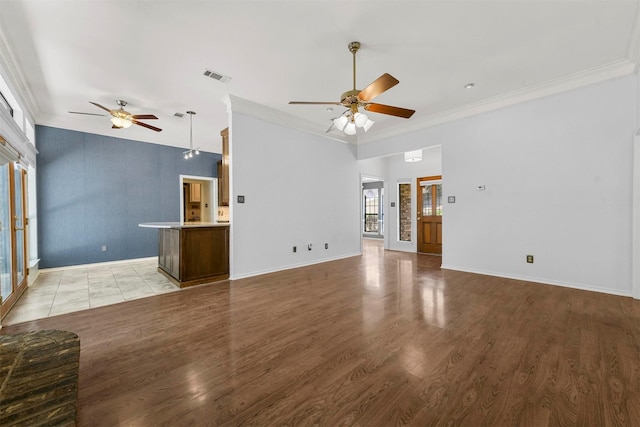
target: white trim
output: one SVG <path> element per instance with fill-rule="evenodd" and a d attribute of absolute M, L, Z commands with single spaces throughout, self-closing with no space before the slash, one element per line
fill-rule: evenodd
<path fill-rule="evenodd" d="M 460 267 L 448 265 L 441 265 L 441 269 L 458 271 L 477 274 L 503 278 L 534 283 L 557 286 L 575 289 L 608 294 L 628 297 L 632 295 L 628 292 L 606 288 L 594 287 L 569 282 L 555 281 L 533 277 L 512 275 L 501 273 Z"/>
<path fill-rule="evenodd" d="M 101 267 L 113 265 L 119 265 L 154 260 L 158 259 L 157 255 L 153 257 L 139 258 L 133 259 L 121 260 L 96 263 L 76 265 L 67 266 L 50 268 L 40 269 L 40 273 L 62 271 L 66 270 L 88 268 L 97 267 Z"/>
<path fill-rule="evenodd" d="M 35 119 L 40 110 L 32 91 L 30 90 L 30 86 L 25 79 L 25 74 L 19 70 L 20 68 L 6 36 L 0 27 L 0 63 L 9 81 L 5 83 L 12 86 L 19 93 L 11 93 L 22 104 L 23 112 L 35 126 L 36 121 Z"/>
<path fill-rule="evenodd" d="M 179 175 L 179 207 L 180 211 L 179 214 L 180 222 L 185 222 L 185 218 L 182 217 L 184 210 L 184 198 L 183 189 L 184 179 L 199 181 L 206 181 L 210 182 L 210 192 L 209 196 L 210 202 L 210 218 L 206 220 L 200 219 L 204 222 L 216 222 L 218 213 L 218 196 L 217 192 L 218 184 L 218 179 L 213 177 L 196 176 L 188 175 Z"/>
<path fill-rule="evenodd" d="M 636 5 L 636 14 L 632 31 L 631 35 L 627 49 L 627 57 L 631 62 L 635 64 L 634 72 L 638 73 L 640 65 L 640 5 Z"/>
<path fill-rule="evenodd" d="M 261 275 L 293 269 L 334 261 L 352 257 L 357 256 L 362 256 L 362 252 L 358 253 L 346 254 L 345 255 L 317 260 L 312 261 L 307 263 L 301 263 L 278 267 L 273 269 L 269 269 L 257 271 L 235 276 L 230 276 L 229 280 L 237 280 Z"/>
<path fill-rule="evenodd" d="M 366 143 L 384 139 L 416 131 L 441 124 L 521 103 L 579 88 L 619 77 L 631 75 L 635 70 L 636 64 L 626 59 L 623 59 L 545 82 L 474 103 L 454 108 L 419 119 L 413 119 L 398 126 L 381 129 L 358 138 L 358 143 Z M 365 159 L 358 157 L 359 160 Z"/>
<path fill-rule="evenodd" d="M 341 132 L 329 133 L 326 132 L 326 126 L 259 104 L 231 95 L 227 95 L 221 100 L 227 105 L 228 111 L 231 110 L 235 113 L 239 113 L 280 125 L 296 129 L 344 143 L 356 143 L 356 137 L 351 137 Z"/>
<path fill-rule="evenodd" d="M 632 220 L 632 253 L 631 262 L 632 272 L 631 276 L 632 284 L 632 296 L 636 299 L 640 299 L 640 138 L 639 131 L 634 135 L 633 158 L 633 165 L 632 180 L 633 184 L 632 197 L 632 206 L 631 210 Z"/>

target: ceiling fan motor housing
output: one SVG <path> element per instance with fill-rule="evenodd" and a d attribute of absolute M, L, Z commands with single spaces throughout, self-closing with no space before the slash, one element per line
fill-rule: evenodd
<path fill-rule="evenodd" d="M 359 90 L 349 90 L 351 91 L 344 92 L 341 96 L 341 102 L 344 106 L 349 107 L 353 104 L 356 103 L 356 104 L 361 101 L 358 99 L 358 95 L 359 95 L 361 91 Z"/>

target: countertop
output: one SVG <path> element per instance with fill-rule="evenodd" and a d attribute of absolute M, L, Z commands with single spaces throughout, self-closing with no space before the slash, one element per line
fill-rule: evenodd
<path fill-rule="evenodd" d="M 178 229 L 183 228 L 210 227 L 227 227 L 230 225 L 229 222 L 149 222 L 137 224 L 140 227 L 161 229 L 159 228 L 174 228 Z"/>

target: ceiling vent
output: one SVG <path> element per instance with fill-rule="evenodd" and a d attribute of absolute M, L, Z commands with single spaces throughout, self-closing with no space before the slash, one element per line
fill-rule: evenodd
<path fill-rule="evenodd" d="M 219 81 L 223 83 L 227 83 L 231 78 L 215 72 L 210 70 L 205 70 L 204 75 Z"/>
<path fill-rule="evenodd" d="M 177 112 L 173 115 L 176 117 L 180 117 L 180 118 L 184 117 L 184 113 Z"/>

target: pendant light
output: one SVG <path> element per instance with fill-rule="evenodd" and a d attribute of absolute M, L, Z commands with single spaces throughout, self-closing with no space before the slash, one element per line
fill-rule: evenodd
<path fill-rule="evenodd" d="M 184 158 L 187 159 L 192 158 L 194 154 L 198 155 L 200 154 L 198 146 L 195 150 L 193 147 L 192 134 L 192 121 L 193 115 L 197 114 L 193 111 L 188 111 L 185 113 L 189 114 L 190 118 L 190 149 L 186 151 L 183 152 Z"/>

